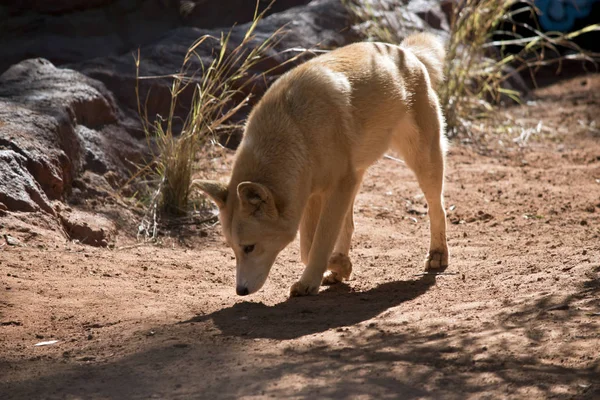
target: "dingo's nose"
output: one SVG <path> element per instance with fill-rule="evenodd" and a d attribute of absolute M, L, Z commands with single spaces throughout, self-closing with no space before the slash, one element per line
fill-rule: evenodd
<path fill-rule="evenodd" d="M 244 296 L 249 294 L 249 291 L 247 287 L 242 286 L 238 286 L 237 285 L 236 290 L 237 295 Z"/>

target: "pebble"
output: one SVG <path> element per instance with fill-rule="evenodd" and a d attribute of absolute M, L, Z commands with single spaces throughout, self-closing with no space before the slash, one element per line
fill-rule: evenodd
<path fill-rule="evenodd" d="M 15 238 L 9 234 L 5 234 L 4 237 L 7 244 L 11 246 L 16 246 L 20 245 L 20 242 Z"/>

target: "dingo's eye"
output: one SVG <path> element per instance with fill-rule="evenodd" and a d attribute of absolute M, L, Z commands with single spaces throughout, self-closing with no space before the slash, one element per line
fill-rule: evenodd
<path fill-rule="evenodd" d="M 248 246 L 243 246 L 243 250 L 245 254 L 249 254 L 250 253 L 254 250 L 255 246 L 256 245 L 246 245 Z"/>

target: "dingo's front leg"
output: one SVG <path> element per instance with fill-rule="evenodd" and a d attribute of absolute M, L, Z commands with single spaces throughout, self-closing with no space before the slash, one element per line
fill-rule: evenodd
<path fill-rule="evenodd" d="M 322 282 L 323 285 L 330 285 L 350 278 L 352 271 L 352 263 L 349 257 L 351 242 L 354 231 L 354 222 L 353 215 L 354 201 L 362 180 L 364 170 L 358 172 L 358 182 L 352 195 L 352 202 L 346 214 L 343 225 L 338 237 L 333 253 L 329 259 L 328 264 L 327 271 L 324 276 Z"/>
<path fill-rule="evenodd" d="M 352 264 L 349 255 L 351 244 L 351 239 L 354 231 L 353 210 L 353 206 L 354 200 L 352 204 L 347 212 L 333 252 L 328 261 L 327 271 L 324 275 L 322 281 L 322 285 L 330 285 L 349 279 L 352 272 Z M 353 194 L 353 201 L 356 193 Z"/>
<path fill-rule="evenodd" d="M 290 296 L 302 296 L 317 293 L 323 279 L 323 275 L 327 268 L 329 257 L 330 257 L 346 216 L 351 205 L 358 181 L 354 175 L 338 183 L 325 197 L 319 220 L 316 229 L 309 255 L 308 263 L 302 275 L 301 279 L 292 286 L 290 292 Z"/>
<path fill-rule="evenodd" d="M 315 195 L 309 198 L 308 202 L 303 214 L 300 226 L 300 239 L 301 261 L 306 265 L 308 264 L 310 251 L 321 212 L 321 203 L 322 203 L 320 195 Z"/>

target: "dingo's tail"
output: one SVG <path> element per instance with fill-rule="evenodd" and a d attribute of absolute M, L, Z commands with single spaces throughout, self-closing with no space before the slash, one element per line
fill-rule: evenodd
<path fill-rule="evenodd" d="M 401 47 L 410 50 L 425 66 L 428 72 L 432 86 L 436 90 L 444 79 L 443 69 L 444 69 L 445 50 L 442 41 L 434 35 L 429 33 L 418 33 L 407 36 L 401 43 Z"/>

